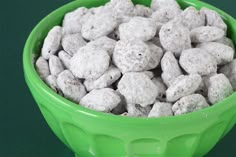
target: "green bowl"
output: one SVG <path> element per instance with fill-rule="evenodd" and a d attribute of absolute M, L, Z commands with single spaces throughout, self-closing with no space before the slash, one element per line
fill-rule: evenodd
<path fill-rule="evenodd" d="M 39 77 L 34 67 L 34 59 L 39 55 L 42 44 L 45 37 L 48 32 L 53 26 L 61 24 L 64 14 L 81 6 L 92 7 L 102 5 L 108 0 L 78 0 L 70 3 L 58 9 L 43 19 L 34 29 L 31 33 L 25 45 L 23 57 L 24 73 L 27 84 L 49 126 L 59 139 L 73 151 L 77 157 L 201 157 L 211 150 L 217 142 L 229 132 L 236 123 L 236 93 L 235 93 L 221 102 L 211 107 L 192 113 L 175 117 L 153 118 L 137 118 L 118 116 L 98 112 L 84 108 L 58 95 L 49 88 Z M 184 8 L 188 6 L 193 6 L 197 8 L 206 7 L 214 10 L 221 14 L 229 27 L 228 34 L 236 44 L 236 21 L 231 16 L 216 8 L 203 2 L 192 0 L 178 0 L 179 4 Z M 149 5 L 151 0 L 134 0 L 135 3 Z"/>

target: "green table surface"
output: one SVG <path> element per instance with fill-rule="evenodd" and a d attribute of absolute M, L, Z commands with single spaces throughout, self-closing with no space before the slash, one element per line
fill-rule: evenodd
<path fill-rule="evenodd" d="M 1 13 L 0 16 L 0 65 L 0 116 L 0 157 L 73 157 L 73 153 L 62 144 L 52 132 L 44 120 L 26 85 L 24 81 L 22 67 L 22 52 L 25 41 L 27 37 L 35 25 L 44 17 L 52 11 L 64 4 L 69 3 L 71 0 L 17 0 L 13 1 L 6 0 L 1 1 L 0 8 Z M 207 156 L 208 157 L 236 157 L 236 127 L 234 127 L 232 131 L 222 140 L 217 144 Z M 203 0 L 219 8 L 236 17 L 236 0 Z"/>

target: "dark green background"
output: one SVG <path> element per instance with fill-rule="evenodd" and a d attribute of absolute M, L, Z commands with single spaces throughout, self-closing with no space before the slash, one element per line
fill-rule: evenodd
<path fill-rule="evenodd" d="M 22 67 L 22 51 L 26 38 L 36 24 L 44 17 L 52 11 L 66 3 L 70 2 L 70 0 L 17 0 L 13 1 L 5 0 L 0 2 L 0 40 L 1 38 L 0 47 L 0 83 L 1 81 L 0 90 L 0 157 L 73 157 L 73 153 L 64 146 L 51 131 L 45 122 L 24 81 Z M 236 157 L 236 126 L 207 156 L 208 157 Z M 220 8 L 235 17 L 236 17 L 236 12 L 235 8 L 236 4 L 236 0 L 203 0 Z"/>

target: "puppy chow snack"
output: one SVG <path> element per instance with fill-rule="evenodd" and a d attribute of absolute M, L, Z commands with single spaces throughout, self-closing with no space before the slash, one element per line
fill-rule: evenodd
<path fill-rule="evenodd" d="M 178 100 L 180 98 L 184 96 L 186 96 L 195 93 L 196 91 L 199 87 L 201 83 L 202 79 L 200 75 L 196 74 L 192 74 L 188 75 L 181 75 L 175 79 L 171 85 L 169 87 L 166 92 L 166 98 L 168 102 L 174 102 Z"/>
<path fill-rule="evenodd" d="M 45 39 L 43 44 L 41 53 L 43 58 L 47 60 L 48 60 L 50 56 L 55 54 L 60 48 L 61 47 L 62 33 L 62 28 L 60 26 L 56 26 L 52 28 L 49 32 L 46 38 Z"/>
<path fill-rule="evenodd" d="M 43 57 L 39 57 L 36 62 L 35 64 L 36 70 L 37 70 L 40 77 L 41 78 L 44 80 L 50 75 L 49 66 L 48 62 Z"/>
<path fill-rule="evenodd" d="M 172 109 L 172 105 L 171 103 L 161 102 L 156 102 L 153 106 L 150 112 L 149 111 L 148 117 L 159 117 L 172 116 L 173 114 Z"/>
<path fill-rule="evenodd" d="M 80 102 L 80 105 L 85 107 L 88 108 L 98 111 L 104 112 L 108 112 L 115 108 L 120 102 L 121 100 L 119 96 L 113 89 L 109 88 L 102 88 L 104 89 L 93 90 L 83 97 Z"/>
<path fill-rule="evenodd" d="M 60 59 L 56 56 L 52 55 L 51 57 L 50 55 L 49 61 L 49 65 L 50 73 L 55 76 L 59 75 L 63 70 L 64 72 L 64 67 Z"/>
<path fill-rule="evenodd" d="M 147 18 L 141 17 L 137 16 L 139 17 L 133 17 L 129 22 L 121 24 L 119 27 L 120 39 L 123 40 L 138 40 L 138 39 L 143 41 L 147 41 L 151 39 L 156 35 L 157 27 L 156 25 L 151 18 Z"/>
<path fill-rule="evenodd" d="M 175 57 L 172 52 L 168 51 L 167 51 L 162 58 L 161 63 L 162 72 L 161 76 L 163 80 L 167 86 L 171 86 L 170 85 L 176 77 L 180 76 L 181 74 L 182 76 L 182 72 L 177 59 Z"/>
<path fill-rule="evenodd" d="M 210 54 L 203 49 L 198 48 L 194 48 L 192 49 L 188 49 L 183 51 L 180 57 L 179 62 L 181 66 L 187 73 L 191 74 L 208 75 L 212 73 L 216 73 L 217 69 L 217 63 L 215 57 Z"/>
<path fill-rule="evenodd" d="M 157 94 L 156 86 L 152 81 L 146 74 L 138 72 L 131 72 L 129 73 L 125 73 L 118 84 L 118 89 L 122 95 L 124 95 L 125 98 L 128 104 L 138 104 L 142 106 L 143 107 L 153 104 L 156 99 L 158 92 Z"/>
<path fill-rule="evenodd" d="M 110 57 L 107 52 L 104 49 L 100 48 L 96 48 L 92 46 L 87 46 L 83 47 L 71 58 L 70 63 L 70 69 L 73 74 L 77 77 L 79 78 L 90 79 L 96 79 L 98 78 L 107 71 L 108 68 L 110 63 Z"/>
<path fill-rule="evenodd" d="M 69 99 L 75 102 L 79 103 L 80 99 L 84 97 L 86 95 L 86 91 L 84 86 L 79 79 L 74 76 L 73 75 L 69 70 L 65 70 L 58 75 L 57 80 L 57 84 L 59 88 L 60 88 L 64 95 L 64 97 Z"/>
<path fill-rule="evenodd" d="M 182 9 L 176 0 L 152 0 L 150 7 L 139 4 L 135 4 L 130 0 L 111 0 L 104 5 L 90 8 L 80 7 L 70 12 L 66 13 L 62 21 L 62 26 L 54 26 L 49 31 L 42 44 L 41 53 L 35 61 L 35 67 L 41 79 L 55 92 L 78 105 L 97 111 L 120 116 L 137 117 L 141 118 L 175 116 L 200 110 L 222 101 L 232 94 L 236 88 L 236 67 L 234 42 L 227 36 L 227 26 L 224 21 L 218 13 L 207 8 L 200 8 L 199 10 L 192 6 Z"/>
<path fill-rule="evenodd" d="M 178 58 L 183 50 L 191 48 L 191 44 L 190 33 L 189 29 L 181 24 L 174 21 L 172 21 L 163 25 L 159 33 L 160 41 L 162 45 L 165 50 L 173 52 Z"/>
<path fill-rule="evenodd" d="M 86 45 L 86 42 L 82 37 L 80 33 L 76 33 L 78 34 L 72 34 L 64 35 L 64 37 L 62 39 L 62 46 L 63 48 L 68 54 L 73 55 L 82 47 Z"/>
<path fill-rule="evenodd" d="M 205 42 L 207 43 L 202 43 L 198 45 L 197 46 L 197 47 L 202 49 L 206 51 L 213 56 L 216 60 L 218 65 L 223 65 L 228 63 L 232 61 L 233 61 L 234 57 L 234 55 L 235 51 L 230 47 L 226 45 L 220 43 L 214 42 Z"/>
<path fill-rule="evenodd" d="M 208 93 L 208 97 L 209 101 L 213 104 L 217 103 L 225 98 L 229 96 L 233 93 L 233 89 L 231 84 L 227 77 L 223 74 L 218 74 L 211 76 L 209 79 Z"/>
<path fill-rule="evenodd" d="M 190 95 L 183 97 L 172 106 L 172 109 L 174 113 L 174 115 L 178 115 L 187 113 L 199 110 L 204 108 L 209 107 L 209 105 L 203 96 L 199 94 L 193 94 L 191 95 Z"/>

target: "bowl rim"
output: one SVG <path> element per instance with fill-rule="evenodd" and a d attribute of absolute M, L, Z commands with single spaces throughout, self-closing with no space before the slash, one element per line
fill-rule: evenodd
<path fill-rule="evenodd" d="M 69 10 L 70 7 L 77 4 L 78 6 L 79 1 L 74 1 L 69 3 L 62 6 L 46 16 L 35 26 L 33 30 L 30 34 L 28 38 L 24 47 L 23 54 L 23 66 L 25 79 L 29 79 L 25 81 L 29 86 L 33 86 L 34 88 L 39 90 L 48 97 L 49 97 L 53 100 L 56 100 L 54 105 L 58 107 L 62 107 L 77 113 L 80 113 L 84 115 L 96 118 L 109 120 L 113 121 L 117 121 L 124 120 L 124 122 L 129 123 L 131 122 L 134 123 L 159 122 L 164 123 L 172 121 L 180 120 L 193 119 L 197 119 L 207 117 L 214 114 L 214 110 L 221 109 L 226 103 L 231 101 L 231 99 L 236 97 L 236 91 L 230 96 L 218 103 L 204 109 L 182 115 L 165 117 L 154 117 L 150 118 L 144 117 L 134 117 L 115 115 L 107 113 L 95 111 L 81 106 L 61 96 L 56 93 L 49 87 L 41 79 L 35 69 L 34 64 L 32 60 L 33 56 L 33 52 L 31 52 L 33 46 L 31 45 L 36 44 L 33 38 L 38 35 L 38 30 L 40 30 L 40 27 L 46 23 L 50 17 L 57 15 L 60 10 L 65 9 Z M 223 11 L 215 7 L 203 2 L 194 0 L 176 0 L 178 1 L 182 1 L 189 4 L 194 7 L 199 6 L 203 7 L 203 6 L 214 10 L 221 14 L 225 20 L 227 20 L 231 23 L 236 23 L 234 18 Z"/>

